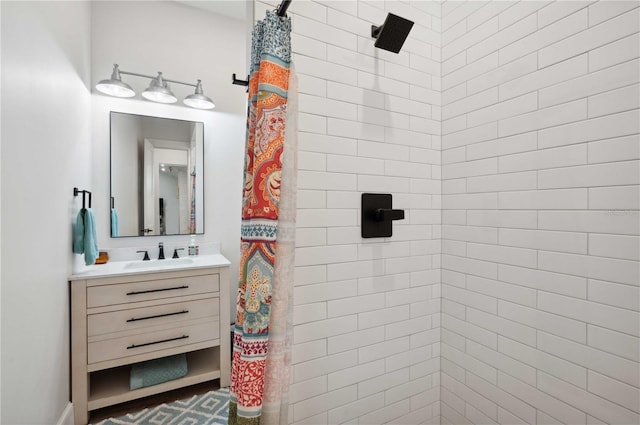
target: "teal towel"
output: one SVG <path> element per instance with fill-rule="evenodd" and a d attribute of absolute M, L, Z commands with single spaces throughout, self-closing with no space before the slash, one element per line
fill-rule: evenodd
<path fill-rule="evenodd" d="M 113 237 L 117 237 L 119 232 L 118 226 L 119 226 L 117 213 L 113 207 L 111 210 L 111 236 Z"/>
<path fill-rule="evenodd" d="M 85 258 L 85 265 L 93 265 L 99 254 L 97 240 L 95 224 L 95 218 L 92 211 L 89 209 L 82 209 L 78 214 L 73 235 L 73 252 L 79 254 L 84 254 Z"/>
<path fill-rule="evenodd" d="M 84 254 L 84 228 L 83 209 L 78 214 L 76 219 L 76 223 L 73 230 L 73 253 L 80 254 Z"/>
<path fill-rule="evenodd" d="M 187 368 L 186 353 L 176 355 L 138 363 L 132 365 L 130 376 L 130 389 L 133 390 L 139 388 L 155 385 L 182 377 L 187 374 Z"/>

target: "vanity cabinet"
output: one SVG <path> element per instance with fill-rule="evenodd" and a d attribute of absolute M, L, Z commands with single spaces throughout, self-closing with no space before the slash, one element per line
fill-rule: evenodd
<path fill-rule="evenodd" d="M 221 387 L 229 386 L 230 372 L 228 273 L 228 267 L 205 268 L 125 274 L 114 276 L 72 277 L 70 281 L 71 305 L 71 362 L 72 400 L 76 424 L 87 424 L 90 411 L 158 393 L 219 378 Z M 130 390 L 129 381 L 132 364 L 182 353 L 186 353 L 188 371 L 186 376 L 156 385 Z"/>

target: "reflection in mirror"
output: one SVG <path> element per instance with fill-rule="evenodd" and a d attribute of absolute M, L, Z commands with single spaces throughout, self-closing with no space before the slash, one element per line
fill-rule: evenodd
<path fill-rule="evenodd" d="M 203 160 L 204 126 L 203 122 L 196 122 L 115 112 L 110 113 L 111 136 L 111 237 L 161 235 L 204 234 L 204 200 L 203 189 L 204 167 Z"/>

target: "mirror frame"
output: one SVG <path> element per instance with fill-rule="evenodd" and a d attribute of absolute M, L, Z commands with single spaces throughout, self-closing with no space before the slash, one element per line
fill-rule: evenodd
<path fill-rule="evenodd" d="M 116 110 L 109 110 L 109 194 L 108 209 L 109 237 L 112 239 L 135 237 L 146 237 L 148 236 L 155 237 L 182 236 L 194 234 L 199 236 L 205 234 L 205 210 L 206 206 L 205 197 L 205 162 L 204 157 L 206 133 L 205 132 L 205 123 L 201 121 L 157 115 L 149 115 Z M 130 115 L 139 117 L 163 119 L 201 124 L 202 128 L 202 144 L 201 148 L 202 154 L 202 181 L 201 185 L 202 199 L 202 220 L 201 229 L 193 233 L 179 233 L 160 235 L 146 235 L 142 234 L 132 235 L 123 235 L 113 236 L 111 226 L 111 214 L 113 194 L 113 164 L 114 160 L 113 155 L 112 140 L 113 134 L 113 114 Z M 138 189 L 138 197 L 143 196 L 140 191 L 140 186 Z"/>

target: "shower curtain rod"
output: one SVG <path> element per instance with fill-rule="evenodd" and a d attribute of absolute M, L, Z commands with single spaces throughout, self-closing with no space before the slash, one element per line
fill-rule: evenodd
<path fill-rule="evenodd" d="M 286 12 L 292 0 L 283 0 L 279 6 L 277 10 L 277 15 L 282 17 L 285 16 L 286 16 Z"/>

